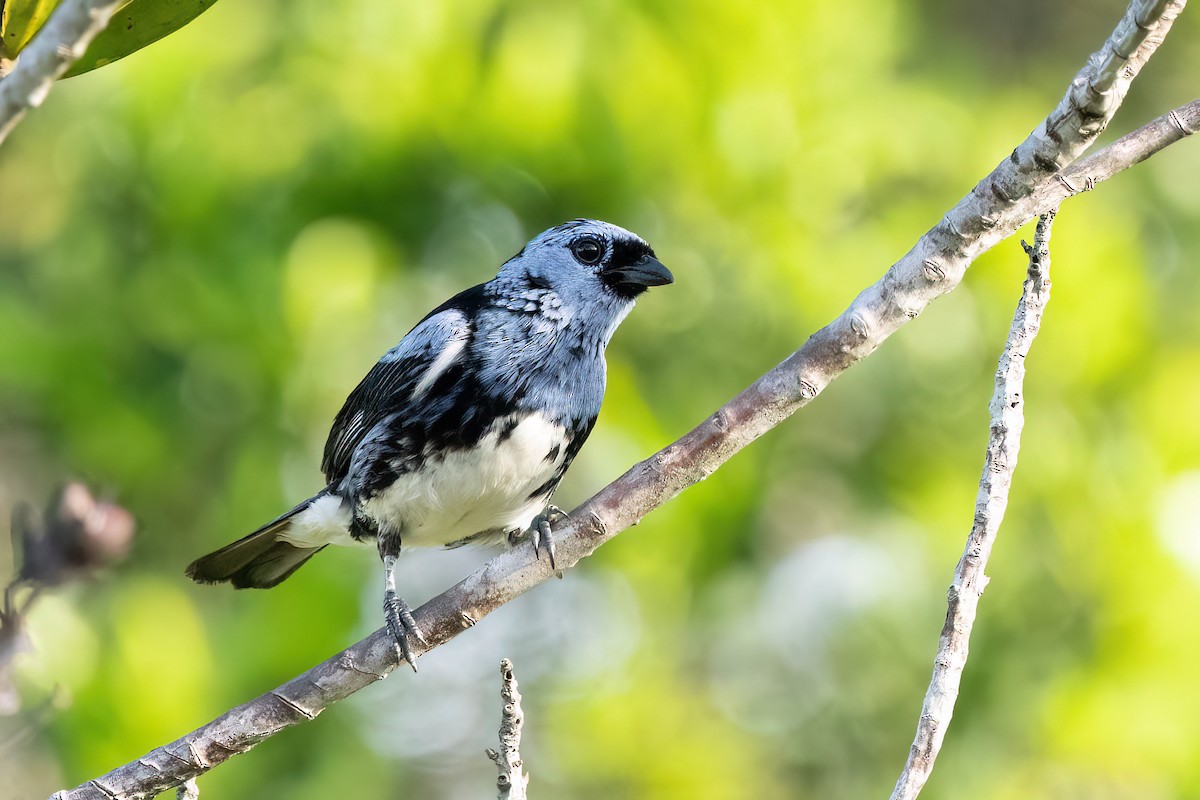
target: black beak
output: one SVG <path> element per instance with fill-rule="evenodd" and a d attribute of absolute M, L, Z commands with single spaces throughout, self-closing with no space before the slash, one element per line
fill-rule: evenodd
<path fill-rule="evenodd" d="M 617 267 L 611 267 L 605 271 L 604 277 L 611 285 L 636 292 L 640 292 L 649 287 L 670 284 L 674 282 L 673 275 L 664 265 L 651 255 L 646 255 L 637 261 L 628 265 Z"/>

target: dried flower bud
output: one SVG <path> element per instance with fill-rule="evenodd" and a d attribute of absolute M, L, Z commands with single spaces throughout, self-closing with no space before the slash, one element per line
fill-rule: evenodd
<path fill-rule="evenodd" d="M 22 543 L 24 556 L 19 575 L 21 581 L 40 583 L 45 586 L 59 585 L 82 572 L 89 572 L 120 561 L 126 556 L 131 545 L 135 524 L 131 514 L 119 506 L 97 500 L 82 483 L 73 482 L 66 485 L 50 503 L 41 526 L 34 522 L 28 508 L 19 508 L 14 518 L 14 530 Z"/>
<path fill-rule="evenodd" d="M 19 505 L 13 513 L 12 532 L 19 568 L 16 576 L 3 593 L 0 608 L 0 716 L 11 715 L 20 710 L 20 699 L 11 678 L 11 665 L 15 656 L 30 647 L 24 628 L 24 616 L 42 588 L 60 585 L 123 559 L 129 551 L 135 526 L 132 515 L 122 507 L 96 500 L 83 484 L 74 482 L 65 486 L 50 503 L 41 521 L 27 504 Z"/>

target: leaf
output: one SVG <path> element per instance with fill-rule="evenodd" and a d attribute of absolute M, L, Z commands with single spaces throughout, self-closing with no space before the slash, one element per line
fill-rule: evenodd
<path fill-rule="evenodd" d="M 75 76 L 116 61 L 160 39 L 184 26 L 212 6 L 217 0 L 133 0 L 116 13 L 106 28 L 94 39 L 83 56 L 67 72 L 64 77 Z"/>
<path fill-rule="evenodd" d="M 25 46 L 41 27 L 57 5 L 59 0 L 7 0 L 1 3 L 3 10 L 0 20 L 0 33 L 3 37 L 4 47 L 8 58 L 14 58 Z"/>

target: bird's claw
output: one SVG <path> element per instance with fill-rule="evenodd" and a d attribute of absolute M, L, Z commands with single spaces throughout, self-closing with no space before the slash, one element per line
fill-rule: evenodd
<path fill-rule="evenodd" d="M 563 521 L 569 521 L 570 517 L 567 513 L 553 505 L 549 505 L 542 513 L 535 517 L 531 525 L 531 536 L 536 558 L 540 556 L 543 548 L 547 555 L 552 569 L 558 578 L 562 578 L 563 573 L 557 569 L 553 532 L 553 526 Z"/>
<path fill-rule="evenodd" d="M 395 641 L 402 659 L 416 672 L 415 657 L 410 646 L 408 637 L 409 633 L 424 647 L 428 647 L 428 643 L 421 632 L 407 603 L 390 589 L 385 591 L 384 610 L 387 627 Z"/>

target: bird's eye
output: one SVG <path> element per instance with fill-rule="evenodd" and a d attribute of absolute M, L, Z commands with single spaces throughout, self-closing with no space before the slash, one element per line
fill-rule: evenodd
<path fill-rule="evenodd" d="M 599 263 L 603 255 L 604 250 L 601 244 L 596 238 L 590 236 L 586 236 L 578 239 L 571 244 L 571 251 L 576 260 L 582 264 L 591 266 Z"/>

